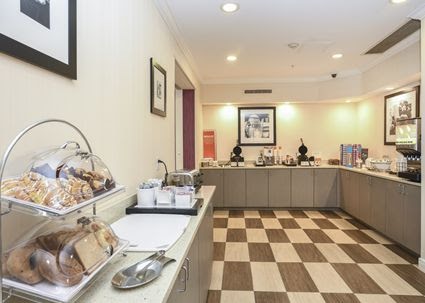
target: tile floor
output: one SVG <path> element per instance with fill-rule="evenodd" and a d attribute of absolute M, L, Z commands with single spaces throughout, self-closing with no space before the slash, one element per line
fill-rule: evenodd
<path fill-rule="evenodd" d="M 288 302 L 295 303 L 349 303 L 353 302 L 370 303 L 414 303 L 425 302 L 425 274 L 417 268 L 417 259 L 382 236 L 371 230 L 342 212 L 324 211 L 265 211 L 218 210 L 214 211 L 214 251 L 213 274 L 207 303 L 284 303 Z"/>

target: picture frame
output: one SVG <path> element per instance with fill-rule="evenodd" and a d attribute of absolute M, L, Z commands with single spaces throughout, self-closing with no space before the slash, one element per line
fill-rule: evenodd
<path fill-rule="evenodd" d="M 151 88 L 150 92 L 151 98 L 151 113 L 164 117 L 166 117 L 167 93 L 167 79 L 166 70 L 161 67 L 152 57 L 150 60 L 150 82 Z"/>
<path fill-rule="evenodd" d="M 54 0 L 8 0 L 0 2 L 0 51 L 11 56 L 56 73 L 71 79 L 77 79 L 77 7 L 76 0 L 64 0 L 60 1 Z"/>
<path fill-rule="evenodd" d="M 238 107 L 238 144 L 242 146 L 276 146 L 276 107 Z"/>
<path fill-rule="evenodd" d="M 413 118 L 419 116 L 419 106 L 420 86 L 413 87 L 414 88 L 397 92 L 393 94 L 388 95 L 384 97 L 384 145 L 395 145 L 396 139 L 396 129 L 395 129 L 397 120 L 405 118 Z"/>

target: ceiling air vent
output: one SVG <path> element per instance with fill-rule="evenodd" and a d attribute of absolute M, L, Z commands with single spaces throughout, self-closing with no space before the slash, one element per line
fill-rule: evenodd
<path fill-rule="evenodd" d="M 415 32 L 420 29 L 421 25 L 421 21 L 412 19 L 403 25 L 383 40 L 366 52 L 365 54 L 379 54 L 383 53 L 395 45 Z"/>
<path fill-rule="evenodd" d="M 245 90 L 244 93 L 247 94 L 270 94 L 272 93 L 272 89 L 255 89 L 253 90 Z"/>

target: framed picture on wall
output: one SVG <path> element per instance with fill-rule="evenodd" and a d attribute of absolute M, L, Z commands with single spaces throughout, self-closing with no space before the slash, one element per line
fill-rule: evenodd
<path fill-rule="evenodd" d="M 151 57 L 150 61 L 150 65 L 151 97 L 151 113 L 161 116 L 166 117 L 166 106 L 167 92 L 166 88 L 167 84 L 166 77 L 166 71 L 156 62 Z"/>
<path fill-rule="evenodd" d="M 418 86 L 411 89 L 402 91 L 386 96 L 385 95 L 384 118 L 384 145 L 395 145 L 396 139 L 396 124 L 397 120 L 402 119 L 418 117 L 419 115 L 419 99 L 420 87 Z"/>
<path fill-rule="evenodd" d="M 252 146 L 276 145 L 276 107 L 238 107 L 238 139 L 239 145 Z"/>
<path fill-rule="evenodd" d="M 77 79 L 76 38 L 76 0 L 5 0 L 0 2 L 0 51 L 17 58 L 67 77 L 73 79 Z"/>

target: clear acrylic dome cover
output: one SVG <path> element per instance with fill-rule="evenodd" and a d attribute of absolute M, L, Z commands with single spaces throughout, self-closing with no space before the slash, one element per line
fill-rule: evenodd
<path fill-rule="evenodd" d="M 41 282 L 48 282 L 58 286 L 69 287 L 77 284 L 82 281 L 83 277 L 90 274 L 100 266 L 107 261 L 119 244 L 119 240 L 108 224 L 96 217 L 83 217 L 77 220 L 77 224 L 62 226 L 57 226 L 49 231 L 37 237 L 23 243 L 3 254 L 2 261 L 4 277 L 19 281 L 30 285 L 34 285 Z"/>

